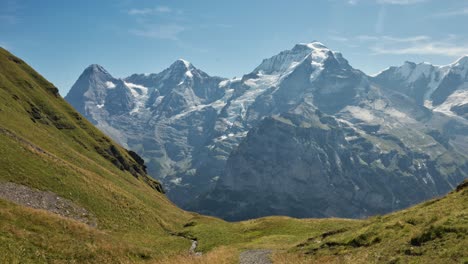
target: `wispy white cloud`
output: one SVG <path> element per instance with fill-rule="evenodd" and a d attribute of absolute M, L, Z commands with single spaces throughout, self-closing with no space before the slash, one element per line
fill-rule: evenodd
<path fill-rule="evenodd" d="M 426 43 L 415 43 L 405 47 L 396 48 L 384 46 L 375 46 L 370 49 L 375 53 L 373 54 L 389 54 L 402 55 L 406 54 L 421 55 L 438 55 L 454 57 L 459 56 L 463 56 L 468 54 L 468 45 L 464 45 L 460 46 L 449 43 L 443 42 L 428 42 Z"/>
<path fill-rule="evenodd" d="M 434 14 L 433 18 L 434 17 L 449 17 L 460 16 L 464 16 L 468 15 L 468 7 L 464 7 L 466 8 L 463 8 L 455 10 L 450 10 Z"/>
<path fill-rule="evenodd" d="M 385 36 L 379 37 L 383 40 L 400 43 L 411 43 L 423 41 L 427 41 L 431 40 L 431 38 L 427 36 L 423 35 L 419 35 L 417 36 L 405 37 L 401 37 Z M 377 39 L 379 39 L 378 37 Z"/>
<path fill-rule="evenodd" d="M 360 3 L 375 3 L 379 4 L 396 5 L 410 5 L 427 2 L 431 0 L 346 0 L 346 3 L 350 5 L 356 5 Z"/>
<path fill-rule="evenodd" d="M 359 35 L 354 38 L 358 40 L 359 41 L 375 41 L 379 39 L 380 38 L 376 36 L 364 35 Z"/>
<path fill-rule="evenodd" d="M 387 15 L 387 5 L 411 5 L 426 2 L 430 0 L 376 0 L 376 3 L 380 5 L 380 8 L 377 14 L 377 19 L 375 23 L 375 33 L 379 34 L 383 33 L 385 28 Z"/>
<path fill-rule="evenodd" d="M 180 34 L 187 29 L 185 26 L 181 25 L 181 18 L 182 11 L 177 9 L 173 9 L 167 6 L 157 6 L 153 8 L 135 8 L 128 10 L 128 16 L 134 17 L 136 25 L 129 30 L 130 33 L 137 36 L 157 39 L 174 40 L 178 40 Z"/>
<path fill-rule="evenodd" d="M 187 31 L 205 28 L 218 28 L 225 29 L 232 28 L 234 25 L 223 23 L 215 23 L 205 24 L 193 23 L 189 16 L 184 15 L 184 11 L 180 9 L 176 9 L 166 6 L 160 6 L 153 8 L 139 8 L 127 9 L 126 13 L 133 18 L 135 25 L 131 26 L 128 32 L 136 36 L 157 39 L 171 40 L 176 42 L 176 44 L 182 42 L 180 40 L 182 33 Z M 185 25 L 191 25 L 188 27 Z"/>
<path fill-rule="evenodd" d="M 178 40 L 180 33 L 187 29 L 183 26 L 175 24 L 146 24 L 141 27 L 143 28 L 130 30 L 130 34 L 131 33 L 138 36 L 152 38 L 172 40 Z"/>
<path fill-rule="evenodd" d="M 229 24 L 221 23 L 216 23 L 218 24 L 213 24 L 214 27 L 223 28 L 227 29 L 229 28 L 233 28 L 233 25 Z"/>
<path fill-rule="evenodd" d="M 377 3 L 382 4 L 402 5 L 409 5 L 421 3 L 426 2 L 428 2 L 428 0 L 377 0 Z"/>
<path fill-rule="evenodd" d="M 142 9 L 134 8 L 129 10 L 128 13 L 128 14 L 133 15 L 148 15 L 164 13 L 170 13 L 173 11 L 170 7 L 164 6 L 157 6 L 159 7 L 151 8 L 140 8 Z"/>
<path fill-rule="evenodd" d="M 420 35 L 405 37 L 398 37 L 386 35 L 358 35 L 354 37 L 340 37 L 342 36 L 336 37 L 334 36 L 329 38 L 336 40 L 337 38 L 341 41 L 351 41 L 356 42 L 354 41 L 365 42 L 380 42 L 407 43 L 411 43 L 421 41 L 427 41 L 432 39 L 428 36 L 424 35 Z M 451 39 L 452 40 L 458 37 L 456 35 L 450 34 L 447 39 Z"/>
<path fill-rule="evenodd" d="M 146 15 L 152 12 L 153 9 L 148 8 L 144 8 L 142 9 L 130 9 L 128 12 L 128 14 L 133 15 Z"/>
<path fill-rule="evenodd" d="M 340 42 L 345 42 L 349 41 L 349 39 L 345 37 L 339 36 L 329 36 L 329 39 Z"/>
<path fill-rule="evenodd" d="M 172 12 L 172 9 L 166 6 L 158 6 L 160 7 L 156 7 L 155 10 L 160 13 L 167 13 Z"/>
<path fill-rule="evenodd" d="M 406 54 L 421 55 L 437 55 L 453 57 L 458 56 L 462 56 L 468 54 L 468 43 L 456 35 L 451 34 L 444 38 L 436 40 L 427 35 L 420 35 L 405 37 L 385 36 L 387 35 L 379 36 L 370 36 L 364 35 L 355 37 L 356 41 L 361 41 L 364 45 L 368 46 L 370 50 L 374 55 L 389 54 L 402 55 Z"/>
<path fill-rule="evenodd" d="M 349 43 L 360 48 L 367 48 L 372 55 L 383 55 L 387 54 L 402 55 L 437 55 L 451 57 L 458 57 L 468 55 L 468 41 L 461 36 L 449 34 L 445 37 L 438 40 L 426 35 L 404 36 L 406 37 L 383 35 L 360 35 L 352 37 L 344 37 L 339 39 L 345 44 Z"/>
<path fill-rule="evenodd" d="M 385 6 L 381 6 L 377 16 L 377 20 L 375 24 L 375 33 L 380 34 L 384 31 L 385 20 L 386 14 L 386 8 Z"/>
<path fill-rule="evenodd" d="M 208 28 L 214 28 L 229 29 L 235 27 L 231 24 L 221 23 L 206 23 L 195 25 L 194 26 L 191 22 L 192 26 L 205 29 Z"/>

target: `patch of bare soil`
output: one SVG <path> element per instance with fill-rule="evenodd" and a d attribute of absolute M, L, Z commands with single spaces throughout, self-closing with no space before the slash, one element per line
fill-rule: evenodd
<path fill-rule="evenodd" d="M 239 263 L 242 264 L 270 264 L 272 263 L 269 257 L 272 251 L 270 250 L 260 249 L 258 250 L 247 250 L 241 253 L 240 256 Z"/>
<path fill-rule="evenodd" d="M 65 198 L 59 196 L 52 192 L 33 189 L 23 185 L 8 182 L 6 183 L 0 183 L 0 198 L 25 206 L 37 209 L 46 210 L 53 213 L 82 222 L 92 227 L 97 227 L 97 221 L 93 214 L 82 207 Z"/>

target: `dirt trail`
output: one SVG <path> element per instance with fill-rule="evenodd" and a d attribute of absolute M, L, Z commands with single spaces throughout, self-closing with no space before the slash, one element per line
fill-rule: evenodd
<path fill-rule="evenodd" d="M 239 263 L 242 264 L 272 264 L 272 262 L 269 257 L 272 251 L 270 250 L 262 249 L 258 249 L 260 250 L 248 250 L 244 251 L 240 254 Z"/>
<path fill-rule="evenodd" d="M 0 198 L 22 205 L 38 209 L 46 210 L 53 213 L 82 222 L 92 227 L 97 227 L 97 222 L 95 217 L 89 211 L 67 199 L 63 198 L 52 192 L 48 192 L 30 188 L 26 186 L 8 182 L 4 183 L 0 183 Z"/>

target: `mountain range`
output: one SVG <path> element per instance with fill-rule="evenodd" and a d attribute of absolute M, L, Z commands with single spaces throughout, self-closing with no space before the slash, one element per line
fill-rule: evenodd
<path fill-rule="evenodd" d="M 318 41 L 297 45 L 261 62 L 253 71 L 239 78 L 228 79 L 209 75 L 185 60 L 179 59 L 162 72 L 153 74 L 134 74 L 125 78 L 115 78 L 100 65 L 92 65 L 85 69 L 65 98 L 74 107 L 101 130 L 125 147 L 134 151 L 144 158 L 149 174 L 162 182 L 170 199 L 183 208 L 232 220 L 238 220 L 270 215 L 287 215 L 297 217 L 338 217 L 359 218 L 393 211 L 448 192 L 468 175 L 468 56 L 446 66 L 407 62 L 399 67 L 391 67 L 374 76 L 370 76 L 351 66 L 341 53 L 331 50 Z"/>
<path fill-rule="evenodd" d="M 144 160 L 137 154 L 120 146 L 90 123 L 61 97 L 58 89 L 21 59 L 0 47 L 0 263 L 156 263 L 160 264 L 183 263 L 383 263 L 463 263 L 468 259 L 466 234 L 468 225 L 468 180 L 464 181 L 448 194 L 401 211 L 359 220 L 334 218 L 312 219 L 297 219 L 281 216 L 273 216 L 238 222 L 227 222 L 220 219 L 182 210 L 168 200 L 160 183 L 148 177 Z M 233 164 L 260 162 L 270 163 L 272 147 L 279 146 L 278 161 L 292 171 L 287 176 L 297 175 L 307 168 L 317 168 L 314 157 L 324 159 L 333 153 L 364 159 L 364 152 L 358 148 L 367 144 L 346 143 L 342 136 L 349 131 L 335 115 L 327 114 L 305 105 L 298 110 L 265 117 L 250 129 L 230 156 L 226 166 L 232 174 L 224 179 L 226 188 L 234 172 Z M 350 167 L 342 166 L 343 172 L 337 171 L 333 180 L 350 179 L 362 186 L 368 181 L 369 189 L 380 187 L 365 177 L 352 177 L 345 173 Z M 120 83 L 118 79 L 104 79 L 106 88 L 125 92 L 129 85 Z M 286 191 L 293 187 L 300 191 L 296 176 L 289 180 L 283 179 Z M 241 200 L 243 194 L 250 199 L 251 193 L 241 193 L 227 190 L 225 197 Z M 260 198 L 270 186 L 276 191 L 281 188 L 272 184 L 258 187 Z M 113 104 L 105 98 L 111 93 L 94 92 L 102 98 L 101 104 Z M 265 157 L 258 158 L 255 147 L 264 149 Z M 270 178 L 263 180 L 257 178 L 252 184 L 269 183 Z M 90 80 L 90 84 L 108 77 L 105 74 Z M 343 202 L 343 198 L 336 194 L 334 207 Z M 207 193 L 221 194 L 213 190 L 198 197 L 208 199 Z M 437 180 L 451 174 L 446 170 L 444 176 L 431 176 Z M 409 186 L 413 176 L 404 174 Z M 310 178 L 302 185 L 314 186 Z M 255 153 L 254 161 L 250 160 L 248 153 Z M 103 71 L 101 67 L 93 66 L 91 70 Z M 362 163 L 361 171 L 371 170 Z M 233 205 L 226 200 L 226 206 L 232 209 Z M 313 190 L 319 196 L 324 194 L 319 190 Z M 251 173 L 247 169 L 236 174 Z M 233 207 L 240 213 L 244 208 Z M 394 176 L 385 173 L 381 178 Z M 415 180 L 420 179 L 421 175 L 415 174 Z M 409 197 L 413 190 L 407 188 Z M 388 187 L 380 186 L 384 192 Z M 254 176 L 262 175 L 259 170 Z M 435 186 L 428 183 L 428 189 Z"/>

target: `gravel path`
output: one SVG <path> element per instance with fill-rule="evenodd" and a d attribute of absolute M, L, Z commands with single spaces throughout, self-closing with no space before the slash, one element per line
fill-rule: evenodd
<path fill-rule="evenodd" d="M 240 264 L 272 264 L 272 263 L 269 257 L 272 251 L 270 250 L 260 249 L 262 250 L 249 250 L 245 251 L 240 254 L 240 258 L 239 260 Z"/>

